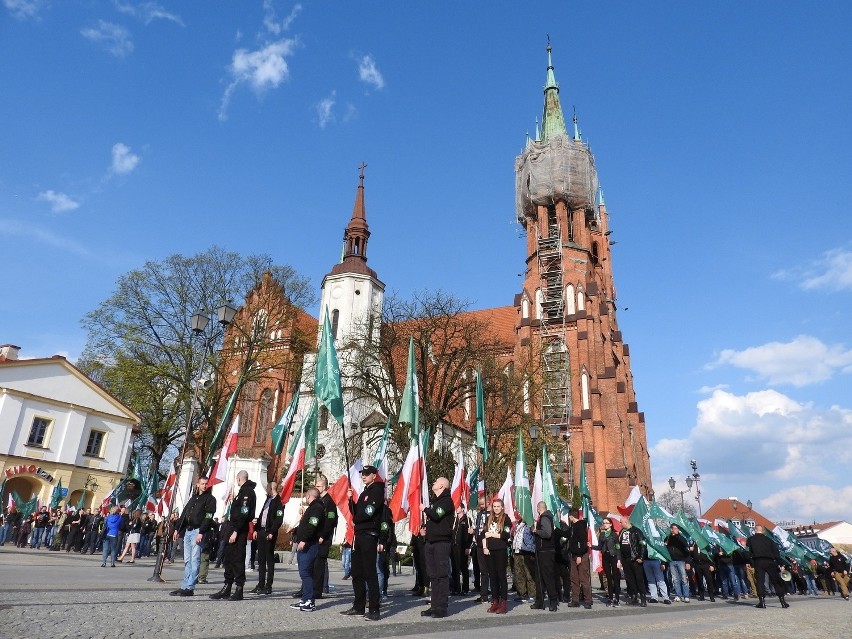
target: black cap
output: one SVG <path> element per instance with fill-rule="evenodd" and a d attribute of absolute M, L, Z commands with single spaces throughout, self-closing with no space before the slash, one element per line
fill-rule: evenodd
<path fill-rule="evenodd" d="M 369 465 L 367 465 L 362 467 L 361 471 L 360 471 L 362 475 L 369 474 L 378 474 L 378 470 L 375 466 Z"/>

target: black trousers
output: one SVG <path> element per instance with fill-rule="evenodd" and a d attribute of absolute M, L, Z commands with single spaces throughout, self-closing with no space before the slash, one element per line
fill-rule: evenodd
<path fill-rule="evenodd" d="M 622 558 L 622 564 L 627 585 L 627 595 L 632 599 L 639 597 L 645 600 L 646 594 L 646 589 L 644 571 L 642 564 L 632 560 Z"/>
<path fill-rule="evenodd" d="M 274 532 L 272 540 L 267 540 L 266 537 L 268 533 L 262 529 L 257 532 L 257 552 L 258 574 L 259 576 L 258 585 L 267 588 L 271 587 L 274 579 L 275 570 L 274 553 L 276 541 Z"/>
<path fill-rule="evenodd" d="M 535 559 L 536 563 L 536 583 L 537 587 L 536 600 L 536 605 L 543 605 L 545 593 L 546 593 L 551 606 L 556 605 L 559 600 L 557 593 L 555 578 L 556 563 L 555 552 L 553 549 L 541 549 L 536 551 Z"/>
<path fill-rule="evenodd" d="M 618 558 L 614 556 L 602 553 L 602 561 L 603 571 L 606 577 L 608 594 L 610 601 L 616 601 L 620 595 L 621 589 L 621 571 L 617 566 Z"/>
<path fill-rule="evenodd" d="M 245 585 L 245 567 L 247 536 L 247 532 L 241 532 L 237 534 L 236 542 L 226 544 L 223 562 L 224 566 L 224 579 L 226 584 L 236 584 L 239 588 Z"/>
<path fill-rule="evenodd" d="M 490 572 L 488 560 L 488 556 L 485 555 L 481 544 L 477 544 L 476 549 L 476 553 L 477 561 L 480 572 L 480 576 L 479 581 L 481 598 L 482 602 L 487 601 L 490 588 L 494 588 L 490 584 Z"/>
<path fill-rule="evenodd" d="M 559 600 L 566 603 L 570 601 L 571 594 L 570 583 L 570 573 L 567 561 L 561 554 L 557 555 L 554 572 L 554 581 L 557 594 Z"/>
<path fill-rule="evenodd" d="M 507 570 L 508 558 L 506 550 L 491 550 L 489 555 L 484 555 L 488 568 L 488 574 L 491 587 L 492 597 L 495 599 L 507 599 L 508 591 L 508 585 Z"/>
<path fill-rule="evenodd" d="M 427 541 L 425 549 L 426 568 L 430 583 L 431 603 L 431 609 L 445 612 L 448 606 L 449 586 L 449 561 L 451 545 L 451 541 L 441 541 L 431 542 Z"/>
<path fill-rule="evenodd" d="M 766 597 L 765 575 L 768 575 L 771 582 L 775 590 L 776 594 L 783 595 L 786 591 L 786 584 L 781 578 L 777 563 L 773 560 L 760 558 L 752 560 L 755 570 L 755 580 L 759 597 Z"/>
<path fill-rule="evenodd" d="M 481 590 L 481 574 L 486 571 L 484 564 L 480 563 L 481 548 L 479 544 L 474 544 L 471 554 L 473 578 L 473 588 L 478 591 Z"/>
<path fill-rule="evenodd" d="M 463 548 L 453 544 L 451 551 L 452 581 L 452 591 L 456 593 L 468 593 L 470 586 L 468 564 L 468 556 L 466 553 L 467 548 Z"/>
<path fill-rule="evenodd" d="M 318 552 L 313 569 L 313 600 L 319 599 L 323 593 L 325 581 L 325 575 L 327 570 L 329 550 L 332 542 L 329 540 L 318 547 Z"/>
<path fill-rule="evenodd" d="M 711 571 L 711 564 L 698 564 L 695 568 L 696 585 L 697 591 L 700 596 L 715 597 L 716 588 L 715 575 L 715 571 Z"/>
<path fill-rule="evenodd" d="M 428 586 L 428 577 L 425 565 L 425 543 L 421 538 L 416 543 L 412 543 L 412 560 L 415 573 L 415 588 L 422 590 Z"/>
<path fill-rule="evenodd" d="M 377 556 L 378 537 L 365 533 L 356 533 L 353 546 L 351 561 L 351 568 L 353 588 L 355 597 L 353 607 L 359 611 L 365 610 L 367 599 L 367 592 L 369 589 L 369 611 L 374 612 L 379 612 L 379 590 L 377 568 L 376 564 Z"/>

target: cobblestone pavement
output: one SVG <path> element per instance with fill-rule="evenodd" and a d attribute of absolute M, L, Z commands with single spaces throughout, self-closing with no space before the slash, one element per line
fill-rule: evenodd
<path fill-rule="evenodd" d="M 163 574 L 168 583 L 147 582 L 154 566 L 150 558 L 132 565 L 100 568 L 101 557 L 0 547 L 0 576 L 4 588 L 0 607 L 0 639 L 49 638 L 117 639 L 151 637 L 174 639 L 180 637 L 282 639 L 309 637 L 316 639 L 351 639 L 429 635 L 429 639 L 458 639 L 459 635 L 492 639 L 584 637 L 653 637 L 657 639 L 688 637 L 763 637 L 767 638 L 845 636 L 852 632 L 852 606 L 837 597 L 816 599 L 790 597 L 791 608 L 783 611 L 775 599 L 767 610 L 754 610 L 752 603 L 705 602 L 610 609 L 599 603 L 591 610 L 562 608 L 554 613 L 530 610 L 528 604 L 513 604 L 506 616 L 489 615 L 472 597 L 451 598 L 450 617 L 440 620 L 422 619 L 419 614 L 426 602 L 407 593 L 414 580 L 409 573 L 401 577 L 391 577 L 389 592 L 393 595 L 383 605 L 380 623 L 336 614 L 352 605 L 351 582 L 342 581 L 339 562 L 332 562 L 331 581 L 337 586 L 333 595 L 318 602 L 317 612 L 309 613 L 290 609 L 290 593 L 298 587 L 295 566 L 279 565 L 272 597 L 248 596 L 243 602 L 214 601 L 206 597 L 221 586 L 222 570 L 211 569 L 209 585 L 199 585 L 193 598 L 171 598 L 167 593 L 179 586 L 183 564 L 166 565 Z M 256 583 L 256 573 L 248 573 L 247 591 Z"/>

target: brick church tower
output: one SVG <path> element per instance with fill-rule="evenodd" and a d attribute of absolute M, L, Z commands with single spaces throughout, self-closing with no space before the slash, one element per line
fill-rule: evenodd
<path fill-rule="evenodd" d="M 609 222 L 591 150 L 582 139 L 574 117 L 573 135 L 567 132 L 549 47 L 541 129 L 516 159 L 516 214 L 526 231 L 526 263 L 524 285 L 515 302 L 520 320 L 516 349 L 532 347 L 541 351 L 543 375 L 540 396 L 531 411 L 543 428 L 568 440 L 568 467 L 579 473 L 580 460 L 585 459 L 587 478 L 594 503 L 602 513 L 623 502 L 634 485 L 647 496 L 652 490 L 644 414 L 638 411 L 630 365 L 629 349 L 618 327 L 615 289 L 612 272 Z"/>

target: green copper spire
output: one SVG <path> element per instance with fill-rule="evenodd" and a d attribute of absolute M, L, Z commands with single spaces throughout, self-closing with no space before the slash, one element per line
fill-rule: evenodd
<path fill-rule="evenodd" d="M 546 141 L 556 135 L 567 135 L 564 118 L 559 98 L 559 87 L 555 77 L 551 54 L 552 48 L 549 42 L 547 47 L 548 61 L 546 84 L 544 91 L 545 98 L 544 105 L 544 111 L 542 121 L 542 141 Z"/>
<path fill-rule="evenodd" d="M 576 113 L 576 109 L 573 114 L 574 135 L 573 139 L 578 142 L 582 140 L 582 138 L 578 123 L 578 119 Z"/>

